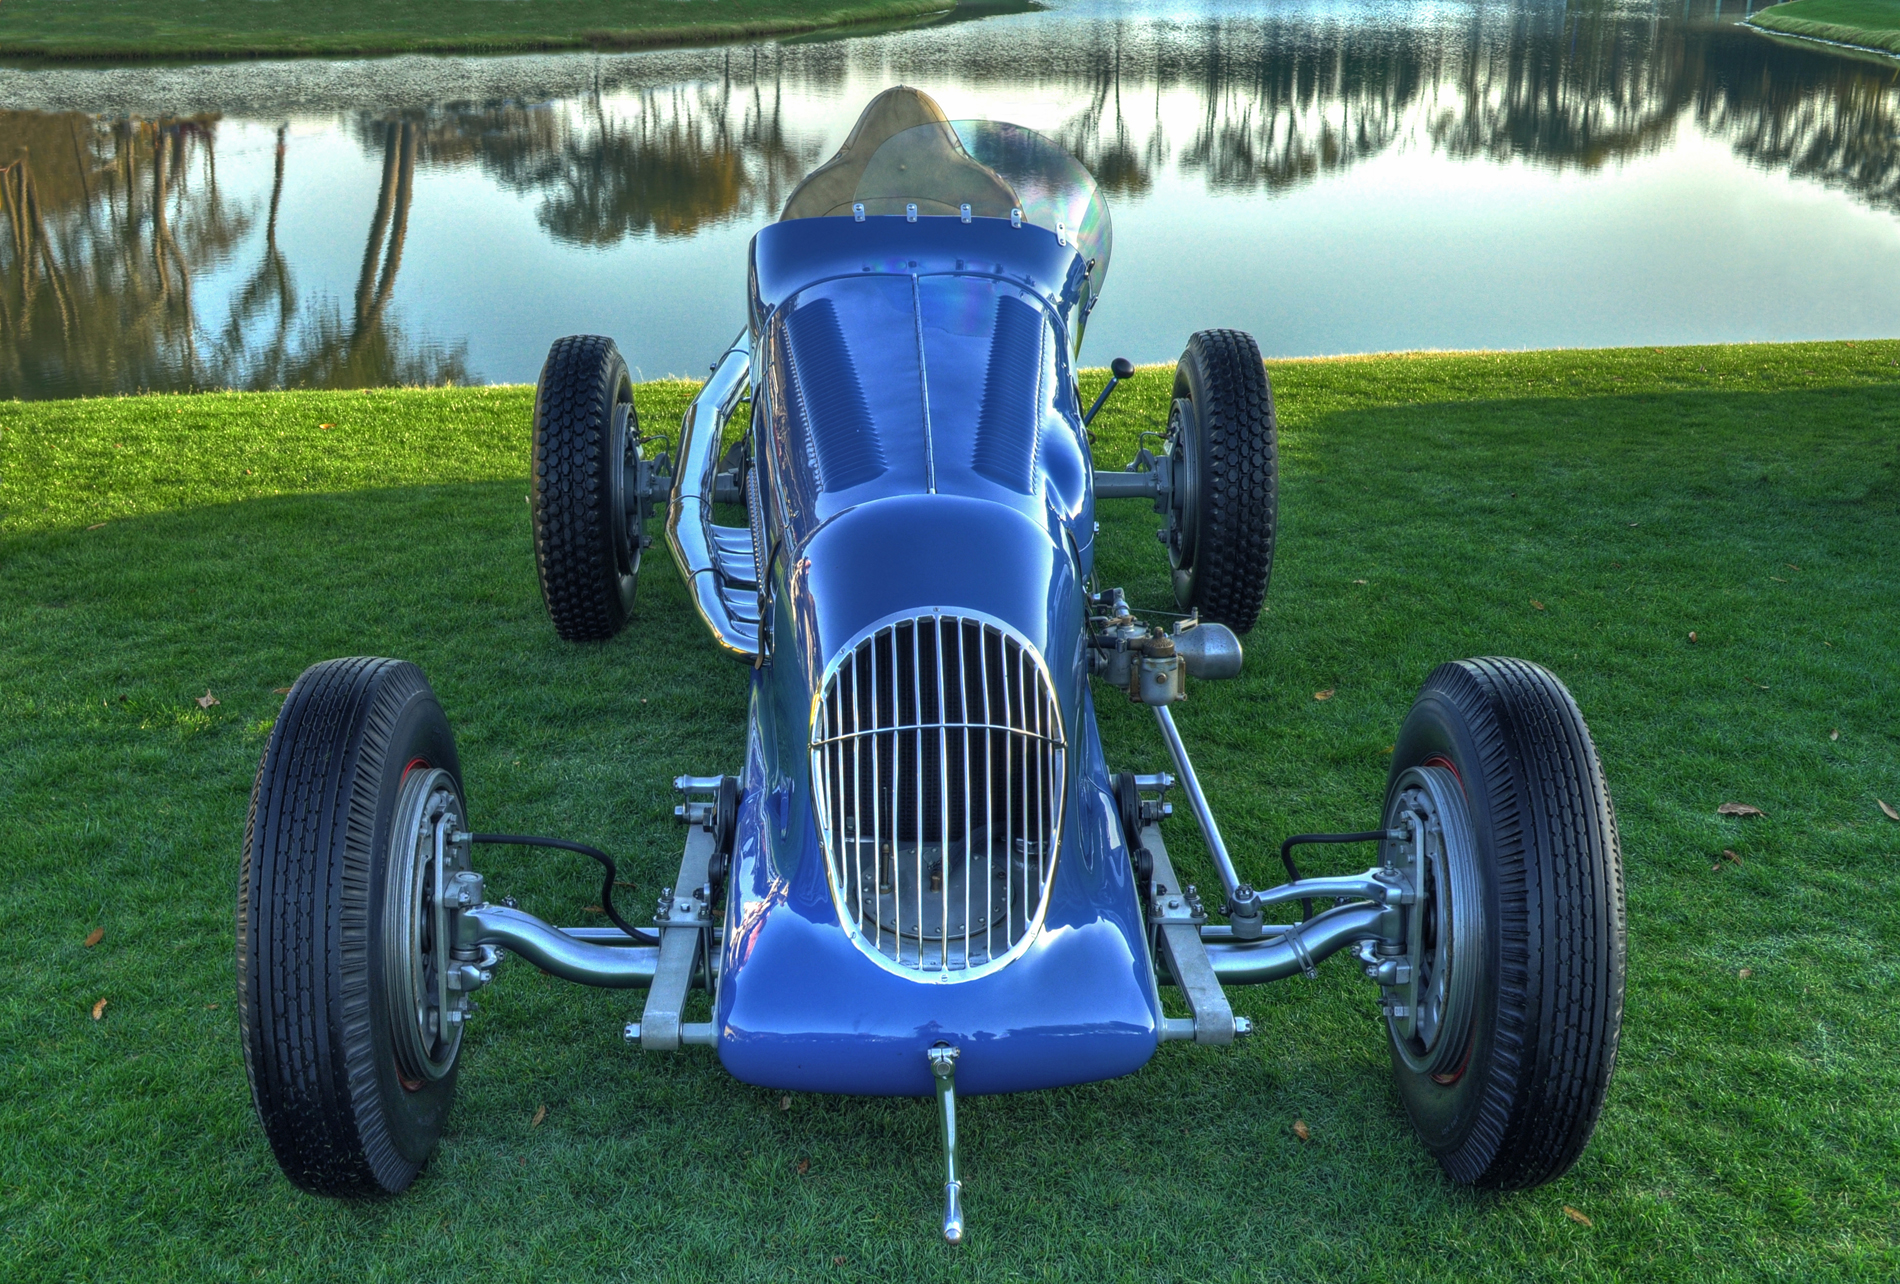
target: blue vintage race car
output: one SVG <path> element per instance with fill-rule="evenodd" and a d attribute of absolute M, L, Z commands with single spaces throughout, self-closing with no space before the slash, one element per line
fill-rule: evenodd
<path fill-rule="evenodd" d="M 899 87 L 874 99 L 837 156 L 809 176 L 751 244 L 748 322 L 687 412 L 674 455 L 647 452 L 627 370 L 611 339 L 580 335 L 554 344 L 537 387 L 531 499 L 539 580 L 556 630 L 573 641 L 608 639 L 628 621 L 650 522 L 659 519 L 715 645 L 752 666 L 746 757 L 737 773 L 680 778 L 683 861 L 647 925 L 614 909 L 612 858 L 582 843 L 474 831 L 450 729 L 421 672 L 401 661 L 355 657 L 313 665 L 290 692 L 260 764 L 246 835 L 237 948 L 247 1065 L 261 1123 L 288 1178 L 310 1191 L 347 1196 L 401 1191 L 430 1156 L 450 1105 L 470 998 L 509 952 L 580 983 L 648 991 L 626 1039 L 650 1053 L 704 1045 L 740 1080 L 786 1090 L 936 1097 L 947 1151 L 945 1238 L 964 1233 L 955 1155 L 955 1098 L 1084 1082 L 1131 1073 L 1171 1039 L 1224 1046 L 1251 1032 L 1223 989 L 1306 973 L 1341 951 L 1381 993 L 1398 1092 L 1424 1142 L 1459 1182 L 1522 1188 L 1562 1174 L 1586 1144 L 1608 1087 L 1624 1000 L 1624 907 L 1615 819 L 1589 733 L 1564 686 L 1537 665 L 1498 657 L 1445 664 L 1429 676 L 1399 735 L 1377 829 L 1287 838 L 1285 884 L 1262 891 L 1238 875 L 1170 715 L 1187 682 L 1237 674 L 1272 566 L 1278 459 L 1272 391 L 1254 340 L 1234 330 L 1194 334 L 1178 364 L 1165 445 L 1120 469 L 1097 472 L 1085 428 L 1129 366 L 1085 409 L 1072 362 L 1110 263 L 1109 213 L 1087 170 L 1046 138 L 1004 123 L 949 120 L 926 95 Z M 488 896 L 472 852 L 487 842 L 565 847 L 602 861 L 609 927 L 557 929 Z M 1157 511 L 1183 619 L 1152 627 L 1095 577 L 1096 504 L 1141 501 Z M 1173 773 L 1113 771 L 1096 731 L 1096 697 L 1151 706 L 1171 752 Z M 1180 790 L 1222 882 L 1206 900 L 1174 871 L 1160 828 Z M 1364 842 L 1377 862 L 1354 877 L 1299 878 L 1294 846 Z M 711 1022 L 683 1019 L 694 986 L 711 991 Z M 1177 986 L 1191 1016 L 1164 1016 L 1161 986 Z"/>

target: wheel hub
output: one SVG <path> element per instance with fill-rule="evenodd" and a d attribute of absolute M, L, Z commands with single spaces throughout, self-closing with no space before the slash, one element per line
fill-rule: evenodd
<path fill-rule="evenodd" d="M 404 778 L 392 821 L 382 918 L 383 980 L 397 1065 L 405 1087 L 415 1090 L 450 1073 L 461 1041 L 465 1000 L 450 984 L 455 963 L 451 955 L 449 908 L 443 895 L 455 874 L 467 868 L 466 848 L 451 841 L 464 812 L 452 777 L 445 770 L 421 765 L 412 768 Z"/>
<path fill-rule="evenodd" d="M 1405 964 L 1398 983 L 1387 987 L 1385 1006 L 1394 1044 L 1407 1066 L 1417 1073 L 1453 1077 L 1463 1066 L 1470 1040 L 1479 972 L 1484 965 L 1481 897 L 1473 832 L 1462 784 L 1449 766 L 1427 765 L 1410 768 L 1401 776 L 1388 808 L 1386 829 L 1405 831 L 1407 838 L 1386 840 L 1386 863 L 1404 872 L 1413 892 L 1406 910 Z"/>
<path fill-rule="evenodd" d="M 1196 515 L 1199 444 L 1194 428 L 1195 406 L 1188 398 L 1176 398 L 1171 409 L 1167 442 L 1167 489 L 1163 500 L 1167 522 L 1163 535 L 1172 568 L 1178 571 L 1192 571 L 1196 552 Z"/>

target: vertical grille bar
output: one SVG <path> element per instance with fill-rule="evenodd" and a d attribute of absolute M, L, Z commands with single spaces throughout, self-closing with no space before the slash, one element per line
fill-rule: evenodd
<path fill-rule="evenodd" d="M 1035 649 L 1019 636 L 985 620 L 937 612 L 887 625 L 861 639 L 833 662 L 813 712 L 812 770 L 830 881 L 841 917 L 862 945 L 905 969 L 950 978 L 1002 964 L 1040 925 L 1060 846 L 1066 746 L 1056 695 Z"/>

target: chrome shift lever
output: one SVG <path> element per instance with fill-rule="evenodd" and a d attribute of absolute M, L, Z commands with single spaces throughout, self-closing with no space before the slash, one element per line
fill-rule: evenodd
<path fill-rule="evenodd" d="M 964 1228 L 960 1199 L 961 1183 L 957 1178 L 956 1143 L 955 1066 L 960 1049 L 943 1043 L 927 1049 L 936 1090 L 947 1166 L 946 1203 L 942 1232 L 946 1242 L 954 1246 L 962 1241 Z"/>

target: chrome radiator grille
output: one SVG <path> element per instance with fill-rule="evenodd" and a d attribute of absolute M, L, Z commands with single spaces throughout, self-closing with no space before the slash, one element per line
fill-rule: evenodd
<path fill-rule="evenodd" d="M 1040 657 L 1024 640 L 990 622 L 954 615 L 934 614 L 881 627 L 841 654 L 828 671 L 813 726 L 811 767 L 832 892 L 843 920 L 865 947 L 907 970 L 966 976 L 1002 963 L 1040 924 L 1059 849 L 1066 750 L 1059 711 Z"/>

